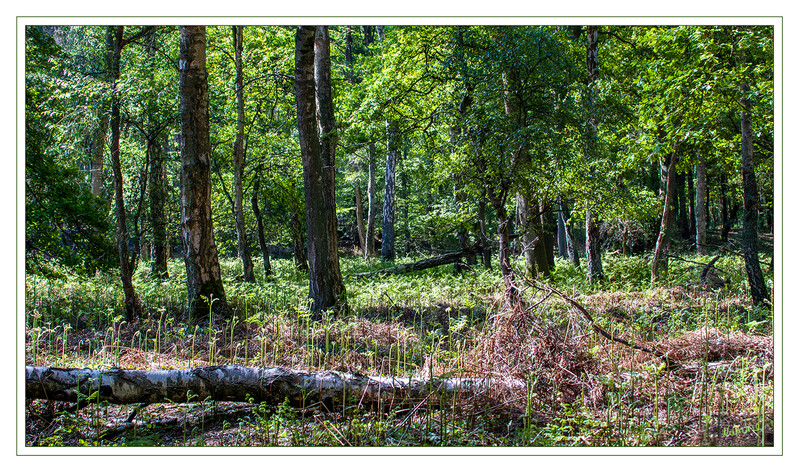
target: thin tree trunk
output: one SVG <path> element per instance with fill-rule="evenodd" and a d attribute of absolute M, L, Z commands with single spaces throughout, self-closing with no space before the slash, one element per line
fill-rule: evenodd
<path fill-rule="evenodd" d="M 491 270 L 491 256 L 490 241 L 487 234 L 486 223 L 486 213 L 485 190 L 480 199 L 478 209 L 478 218 L 480 243 L 482 247 L 482 251 L 481 253 L 484 267 L 488 270 Z"/>
<path fill-rule="evenodd" d="M 382 220 L 382 235 L 381 258 L 384 260 L 392 260 L 396 257 L 395 246 L 395 225 L 396 203 L 395 197 L 396 185 L 396 168 L 399 152 L 399 131 L 397 123 L 393 121 L 388 121 L 387 126 L 388 148 L 387 152 L 385 178 L 385 187 Z"/>
<path fill-rule="evenodd" d="M 707 244 L 707 211 L 706 200 L 707 184 L 706 159 L 703 153 L 697 152 L 698 161 L 696 165 L 696 197 L 695 201 L 696 231 L 696 243 L 697 253 L 701 255 L 708 255 Z"/>
<path fill-rule="evenodd" d="M 251 199 L 251 204 L 257 225 L 257 233 L 259 245 L 263 256 L 264 272 L 265 277 L 269 277 L 272 273 L 271 261 L 269 248 L 266 242 L 265 234 L 262 216 L 258 202 L 259 191 L 260 187 L 260 180 L 257 175 L 253 184 L 253 193 Z"/>
<path fill-rule="evenodd" d="M 575 240 L 572 222 L 567 203 L 559 196 L 559 203 L 560 209 L 559 216 L 562 220 L 565 229 L 564 234 L 566 242 L 566 248 L 568 253 L 568 257 L 571 263 L 576 267 L 580 267 L 579 254 L 577 244 Z"/>
<path fill-rule="evenodd" d="M 743 191 L 744 195 L 744 213 L 741 232 L 741 243 L 743 251 L 745 264 L 751 295 L 754 305 L 763 305 L 770 297 L 764 281 L 758 255 L 758 236 L 757 232 L 758 210 L 758 193 L 753 158 L 753 143 L 751 119 L 751 102 L 747 97 L 741 100 L 743 107 L 741 114 L 741 128 L 742 150 L 741 159 Z M 745 95 L 749 90 L 748 84 L 744 83 L 742 89 Z"/>
<path fill-rule="evenodd" d="M 516 201 L 517 217 L 521 234 L 521 250 L 524 261 L 525 276 L 529 278 L 535 278 L 539 275 L 536 266 L 537 255 L 535 249 L 538 241 L 538 237 L 534 228 L 536 227 L 532 213 L 537 213 L 535 202 L 528 202 L 526 197 L 522 192 L 518 192 L 516 196 Z"/>
<path fill-rule="evenodd" d="M 234 47 L 236 76 L 235 81 L 235 89 L 237 109 L 237 131 L 234 146 L 234 211 L 238 250 L 239 257 L 242 261 L 244 282 L 255 282 L 254 268 L 247 238 L 243 206 L 243 175 L 245 166 L 244 135 L 245 112 L 244 107 L 244 76 L 242 60 L 243 38 L 243 26 L 232 26 Z"/>
<path fill-rule="evenodd" d="M 677 160 L 676 145 L 674 150 L 671 154 L 667 168 L 667 177 L 663 211 L 660 228 L 653 256 L 651 274 L 651 279 L 653 283 L 658 282 L 662 276 L 666 275 L 668 270 L 668 254 L 673 228 L 673 216 L 675 212 L 675 204 L 677 187 L 676 164 Z"/>
<path fill-rule="evenodd" d="M 181 185 L 182 192 L 181 205 L 181 233 L 184 246 L 187 272 L 188 312 L 196 320 L 209 311 L 211 306 L 222 307 L 226 305 L 226 299 L 214 236 L 211 209 L 211 154 L 208 107 L 209 103 L 206 62 L 206 31 L 204 26 L 181 26 L 180 31 L 180 111 L 183 146 L 181 156 L 182 162 Z"/>
<path fill-rule="evenodd" d="M 374 143 L 369 143 L 368 154 L 368 180 L 367 187 L 368 209 L 366 232 L 366 245 L 364 251 L 364 258 L 368 259 L 376 254 L 375 243 L 376 239 L 375 230 L 376 215 L 378 207 L 376 193 L 376 174 L 375 147 Z"/>
<path fill-rule="evenodd" d="M 132 283 L 132 271 L 128 254 L 128 241 L 122 170 L 120 156 L 120 101 L 117 90 L 117 84 L 120 77 L 120 65 L 124 26 L 110 27 L 114 29 L 113 52 L 111 66 L 112 94 L 112 102 L 110 122 L 112 136 L 111 145 L 111 154 L 114 179 L 114 190 L 117 225 L 116 233 L 118 252 L 120 263 L 120 274 L 125 300 L 126 315 L 130 318 L 136 317 L 142 313 L 141 304 Z"/>
<path fill-rule="evenodd" d="M 150 173 L 150 185 L 149 189 L 150 201 L 150 224 L 152 232 L 152 259 L 151 272 L 156 278 L 168 278 L 167 260 L 168 256 L 167 252 L 166 207 L 167 200 L 166 187 L 166 169 L 164 165 L 164 150 L 161 143 L 157 143 L 153 148 Z"/>
<path fill-rule="evenodd" d="M 298 271 L 305 272 L 309 272 L 309 267 L 307 259 L 307 253 L 303 228 L 299 214 L 292 212 L 290 214 L 290 227 L 292 239 L 295 267 Z"/>
<path fill-rule="evenodd" d="M 592 283 L 604 279 L 604 274 L 601 259 L 601 248 L 599 234 L 599 227 L 593 211 L 590 206 L 586 210 L 586 272 L 587 280 Z"/>
<path fill-rule="evenodd" d="M 109 117 L 104 109 L 98 118 L 98 123 L 92 137 L 91 150 L 91 193 L 96 196 L 102 196 L 104 188 L 104 180 L 103 171 L 104 155 Z"/>
<path fill-rule="evenodd" d="M 354 187 L 355 201 L 356 223 L 358 235 L 359 247 L 362 254 L 365 253 L 366 245 L 366 239 L 365 228 L 364 226 L 362 192 L 359 178 Z M 356 165 L 355 169 L 356 173 L 360 173 L 359 166 Z"/>

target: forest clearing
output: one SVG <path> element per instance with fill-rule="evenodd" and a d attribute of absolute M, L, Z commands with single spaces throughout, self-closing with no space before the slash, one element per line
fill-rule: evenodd
<path fill-rule="evenodd" d="M 774 128 L 774 28 L 770 25 L 728 26 L 27 26 L 25 30 L 25 201 L 24 400 L 26 453 L 45 447 L 163 446 L 512 447 L 737 447 L 758 454 L 775 446 L 775 285 L 782 261 L 775 261 Z"/>

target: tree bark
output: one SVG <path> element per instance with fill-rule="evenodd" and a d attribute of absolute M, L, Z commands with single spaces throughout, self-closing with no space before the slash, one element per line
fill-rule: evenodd
<path fill-rule="evenodd" d="M 302 223 L 299 214 L 292 212 L 290 215 L 290 228 L 292 239 L 295 267 L 298 271 L 305 272 L 309 271 L 307 256 L 305 232 L 303 230 Z"/>
<path fill-rule="evenodd" d="M 300 148 L 302 155 L 305 190 L 308 258 L 310 280 L 309 293 L 312 311 L 316 313 L 336 307 L 340 304 L 344 289 L 339 266 L 337 224 L 335 210 L 335 123 L 333 115 L 330 76 L 329 41 L 325 27 L 302 26 L 296 31 L 295 78 Z"/>
<path fill-rule="evenodd" d="M 360 181 L 360 166 L 356 165 L 355 167 L 355 171 L 358 176 L 354 188 L 355 209 L 356 215 L 356 223 L 360 250 L 363 255 L 366 249 L 366 238 L 363 214 L 363 203 L 361 186 Z"/>
<path fill-rule="evenodd" d="M 701 255 L 708 255 L 707 244 L 707 211 L 706 200 L 707 184 L 706 159 L 704 154 L 697 152 L 698 157 L 698 161 L 696 165 L 696 194 L 695 203 L 696 235 L 696 243 L 697 253 Z"/>
<path fill-rule="evenodd" d="M 559 218 L 562 222 L 564 226 L 564 233 L 568 257 L 571 263 L 576 267 L 580 267 L 579 254 L 577 244 L 575 240 L 573 228 L 567 203 L 559 196 L 559 203 L 560 209 L 559 214 Z"/>
<path fill-rule="evenodd" d="M 675 150 L 671 152 L 667 169 L 666 192 L 665 191 L 664 206 L 660 228 L 653 256 L 651 274 L 651 279 L 653 283 L 658 282 L 662 276 L 666 275 L 668 268 L 668 254 L 673 228 L 673 216 L 675 212 L 675 205 L 677 186 L 676 166 L 677 156 L 675 144 Z"/>
<path fill-rule="evenodd" d="M 120 278 L 122 283 L 125 300 L 125 310 L 128 318 L 138 317 L 142 312 L 141 304 L 132 283 L 132 272 L 131 263 L 128 257 L 128 241 L 123 181 L 120 154 L 120 98 L 118 94 L 117 86 L 120 76 L 120 69 L 121 53 L 123 46 L 123 40 L 124 26 L 108 27 L 113 29 L 113 51 L 110 65 L 112 89 L 112 101 L 110 122 L 112 138 L 111 143 L 111 156 L 114 179 L 114 191 L 117 225 L 116 233 L 118 253 L 120 264 Z"/>
<path fill-rule="evenodd" d="M 99 113 L 97 127 L 92 135 L 91 150 L 91 193 L 96 196 L 102 196 L 104 185 L 103 171 L 104 155 L 109 117 L 106 113 L 108 109 L 104 109 Z"/>
<path fill-rule="evenodd" d="M 751 119 L 751 102 L 748 98 L 744 98 L 740 101 L 743 107 L 741 114 L 741 130 L 742 148 L 741 161 L 744 202 L 744 213 L 741 232 L 741 242 L 747 275 L 750 288 L 750 292 L 754 305 L 763 305 L 770 297 L 764 281 L 758 255 L 758 238 L 757 231 L 758 209 L 758 193 L 753 158 L 753 143 Z M 744 83 L 741 89 L 745 95 L 749 90 L 748 84 Z"/>
<path fill-rule="evenodd" d="M 399 152 L 399 131 L 397 123 L 393 121 L 388 121 L 386 125 L 388 145 L 386 161 L 385 180 L 385 188 L 383 205 L 381 258 L 388 261 L 392 260 L 396 257 L 395 244 L 395 225 L 396 203 L 395 197 L 396 191 L 396 168 Z"/>
<path fill-rule="evenodd" d="M 594 106 L 594 86 L 599 77 L 599 69 L 598 46 L 599 28 L 595 26 L 587 26 L 587 56 L 589 116 L 587 125 L 588 137 L 586 147 L 590 162 L 592 159 L 592 155 L 596 150 L 595 142 L 598 138 L 598 120 Z M 586 275 L 589 282 L 601 281 L 604 277 L 601 259 L 601 246 L 599 236 L 599 228 L 592 207 L 589 203 L 586 207 L 586 254 L 587 266 Z M 592 175 L 595 171 L 592 165 L 591 171 Z"/>
<path fill-rule="evenodd" d="M 376 243 L 375 229 L 376 215 L 378 207 L 376 193 L 376 173 L 375 150 L 375 144 L 370 142 L 368 154 L 368 180 L 367 187 L 368 209 L 366 232 L 366 245 L 364 251 L 364 258 L 368 259 L 376 254 L 375 241 Z"/>
<path fill-rule="evenodd" d="M 181 233 L 185 251 L 185 260 L 187 273 L 188 310 L 192 317 L 199 320 L 199 315 L 209 312 L 210 305 L 221 307 L 227 304 L 214 236 L 211 209 L 211 154 L 208 107 L 209 101 L 206 62 L 206 31 L 204 26 L 181 26 L 180 31 L 180 115 L 183 146 L 181 156 L 182 163 L 181 182 Z"/>
<path fill-rule="evenodd" d="M 167 244 L 167 235 L 166 206 L 167 202 L 166 171 L 164 163 L 164 150 L 161 143 L 156 142 L 152 154 L 151 167 L 149 175 L 150 181 L 149 191 L 150 199 L 150 224 L 152 232 L 152 258 L 151 273 L 158 278 L 168 278 L 167 262 L 168 257 Z"/>
<path fill-rule="evenodd" d="M 235 88 L 237 111 L 237 131 L 234 146 L 234 212 L 237 237 L 238 253 L 243 265 L 243 276 L 245 282 L 255 282 L 254 269 L 246 233 L 243 205 L 243 175 L 245 166 L 244 137 L 245 112 L 244 107 L 244 74 L 242 61 L 243 43 L 243 26 L 232 26 L 235 59 L 234 60 L 236 73 L 235 82 Z"/>
<path fill-rule="evenodd" d="M 460 262 L 463 258 L 467 258 L 476 254 L 476 249 L 471 247 L 410 263 L 403 264 L 374 271 L 351 274 L 352 277 L 361 277 L 385 274 L 402 274 L 422 270 L 452 263 Z"/>
<path fill-rule="evenodd" d="M 85 398 L 97 394 L 92 400 L 114 404 L 155 403 L 186 403 L 206 400 L 263 403 L 276 406 L 286 401 L 293 407 L 306 407 L 320 402 L 333 411 L 355 404 L 373 406 L 379 404 L 396 405 L 406 401 L 420 401 L 428 398 L 431 393 L 451 395 L 485 393 L 491 384 L 504 384 L 516 389 L 524 389 L 524 382 L 515 380 L 440 378 L 381 377 L 333 371 L 313 372 L 276 368 L 252 368 L 234 365 L 175 370 L 138 370 L 116 369 L 107 370 L 81 369 L 64 369 L 48 367 L 26 367 L 25 395 L 27 399 L 41 399 L 72 402 L 86 402 Z M 440 400 L 434 397 L 430 403 L 434 405 Z"/>
<path fill-rule="evenodd" d="M 260 180 L 258 176 L 256 176 L 253 186 L 253 194 L 251 198 L 251 204 L 257 225 L 257 231 L 259 246 L 262 252 L 264 268 L 264 273 L 265 277 L 269 277 L 272 273 L 271 261 L 269 248 L 266 242 L 265 234 L 262 216 L 258 202 L 259 191 L 260 187 Z"/>

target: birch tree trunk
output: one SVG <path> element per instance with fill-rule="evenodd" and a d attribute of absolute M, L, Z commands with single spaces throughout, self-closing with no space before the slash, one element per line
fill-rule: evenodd
<path fill-rule="evenodd" d="M 485 393 L 490 385 L 502 385 L 521 390 L 525 383 L 518 380 L 439 378 L 398 378 L 371 376 L 333 371 L 323 372 L 312 372 L 275 368 L 252 368 L 230 365 L 177 370 L 124 370 L 63 369 L 48 367 L 26 367 L 25 394 L 27 399 L 43 399 L 59 401 L 79 402 L 96 393 L 92 400 L 114 404 L 151 403 L 184 403 L 207 400 L 264 403 L 277 406 L 286 401 L 293 407 L 305 407 L 320 402 L 332 410 L 354 405 L 396 405 L 408 401 L 420 401 L 428 398 L 435 404 L 439 399 L 430 397 L 431 392 L 451 398 L 457 394 L 470 395 Z"/>
<path fill-rule="evenodd" d="M 214 236 L 211 209 L 211 155 L 208 108 L 209 102 L 206 63 L 206 31 L 204 26 L 181 26 L 180 31 L 180 114 L 183 145 L 181 156 L 182 163 L 181 182 L 181 233 L 185 250 L 185 258 L 187 273 L 188 311 L 197 320 L 200 314 L 208 313 L 211 304 L 221 308 L 226 302 L 225 294 Z"/>
<path fill-rule="evenodd" d="M 385 180 L 385 191 L 383 204 L 382 225 L 382 235 L 381 258 L 384 260 L 392 260 L 396 257 L 395 246 L 395 223 L 396 203 L 395 199 L 396 187 L 396 167 L 399 151 L 399 131 L 397 123 L 393 121 L 388 121 L 386 125 L 387 129 L 388 145 L 386 161 Z"/>
<path fill-rule="evenodd" d="M 596 152 L 595 142 L 598 137 L 598 120 L 594 108 L 594 84 L 599 78 L 598 38 L 599 30 L 597 26 L 587 26 L 587 61 L 589 96 L 589 115 L 587 127 L 588 132 L 587 151 L 590 162 L 592 153 Z M 599 229 L 593 209 L 590 203 L 586 207 L 586 256 L 587 268 L 586 273 L 588 282 L 594 282 L 604 278 L 601 257 L 601 246 L 599 238 Z M 592 175 L 595 171 L 592 165 L 591 171 Z"/>
<path fill-rule="evenodd" d="M 242 60 L 243 38 L 243 26 L 233 26 L 233 36 L 236 74 L 235 81 L 235 88 L 237 111 L 237 131 L 234 146 L 234 212 L 237 237 L 238 253 L 243 265 L 243 276 L 245 282 L 255 282 L 254 268 L 247 239 L 243 207 L 243 175 L 245 164 L 244 139 L 244 124 L 245 120 L 244 101 L 244 76 Z"/>

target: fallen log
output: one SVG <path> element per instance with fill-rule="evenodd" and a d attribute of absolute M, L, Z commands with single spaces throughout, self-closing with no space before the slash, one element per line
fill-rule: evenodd
<path fill-rule="evenodd" d="M 254 368 L 234 365 L 174 370 L 137 370 L 121 369 L 99 370 L 78 368 L 74 369 L 26 366 L 26 399 L 42 399 L 75 402 L 102 401 L 115 404 L 152 403 L 176 402 L 183 403 L 207 400 L 265 403 L 276 406 L 286 401 L 293 407 L 306 407 L 320 402 L 333 408 L 349 405 L 397 404 L 402 402 L 423 400 L 434 394 L 447 397 L 485 393 L 492 379 L 431 378 L 401 378 L 381 377 L 334 371 L 313 372 L 276 368 Z M 524 388 L 524 382 L 513 380 L 504 382 L 515 388 Z"/>
<path fill-rule="evenodd" d="M 349 277 L 365 277 L 383 274 L 394 274 L 392 275 L 407 273 L 458 262 L 463 258 L 477 253 L 478 249 L 474 247 L 447 253 L 418 261 L 394 266 L 373 271 L 350 274 Z"/>

